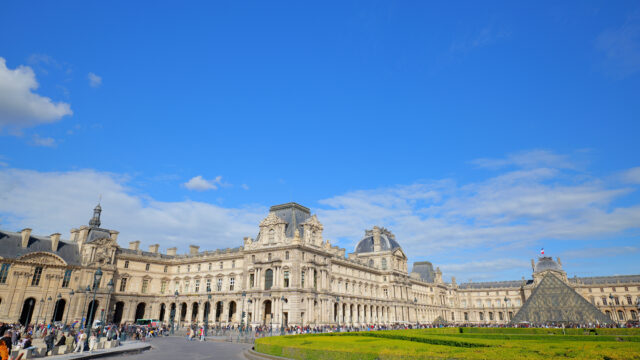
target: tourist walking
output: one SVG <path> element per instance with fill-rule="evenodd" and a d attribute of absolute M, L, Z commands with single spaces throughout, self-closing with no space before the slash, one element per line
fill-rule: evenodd
<path fill-rule="evenodd" d="M 76 346 L 74 350 L 74 352 L 78 352 L 82 353 L 84 350 L 84 346 L 86 338 L 86 335 L 83 330 L 80 330 L 77 336 L 76 342 Z"/>
<path fill-rule="evenodd" d="M 97 340 L 96 334 L 92 332 L 91 336 L 89 338 L 89 353 L 91 353 L 96 349 L 98 338 Z"/>

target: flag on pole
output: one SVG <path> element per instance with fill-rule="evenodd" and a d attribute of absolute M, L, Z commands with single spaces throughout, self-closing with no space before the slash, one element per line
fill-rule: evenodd
<path fill-rule="evenodd" d="M 544 255 L 544 248 L 541 248 L 541 252 L 540 250 L 541 255 Z"/>

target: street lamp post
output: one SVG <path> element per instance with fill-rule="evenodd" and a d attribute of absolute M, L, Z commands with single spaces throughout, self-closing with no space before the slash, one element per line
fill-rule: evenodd
<path fill-rule="evenodd" d="M 210 293 L 211 289 L 207 287 L 207 294 L 208 292 L 207 299 L 207 305 L 205 305 L 205 309 L 204 323 L 205 321 L 204 328 L 204 335 L 206 339 L 206 337 L 208 332 L 209 314 L 210 310 L 211 312 L 211 304 L 212 296 Z"/>
<path fill-rule="evenodd" d="M 339 302 L 340 304 L 340 299 L 337 295 L 336 297 L 336 305 L 337 303 L 336 315 L 338 326 L 338 332 L 340 332 L 340 307 Z"/>
<path fill-rule="evenodd" d="M 614 296 L 610 293 L 609 297 L 610 301 L 610 304 L 612 311 L 611 319 L 617 324 L 616 316 L 615 312 L 614 303 Z"/>
<path fill-rule="evenodd" d="M 90 318 L 89 324 L 90 328 L 89 327 L 90 331 L 92 327 L 95 314 L 94 312 L 95 310 L 95 302 L 97 289 L 99 285 L 101 277 L 102 277 L 102 271 L 100 267 L 99 266 L 97 270 L 94 274 L 93 293 L 93 299 L 91 308 L 89 316 Z"/>
<path fill-rule="evenodd" d="M 39 304 L 40 302 L 40 305 L 38 315 L 36 319 L 36 324 L 35 322 L 36 326 L 39 322 L 41 312 L 44 305 L 44 299 L 40 299 Z"/>
<path fill-rule="evenodd" d="M 110 301 L 110 297 L 112 292 L 114 288 L 113 277 L 108 283 L 107 285 L 108 289 L 108 293 L 105 310 L 102 312 L 101 317 L 101 321 L 100 330 L 98 336 L 99 339 L 101 334 L 104 328 L 105 315 L 108 322 L 108 316 Z"/>
<path fill-rule="evenodd" d="M 250 323 L 248 318 L 247 316 L 246 331 L 247 337 L 249 336 L 250 328 Z M 248 304 L 252 304 L 253 303 L 252 299 L 248 299 L 247 302 Z"/>
<path fill-rule="evenodd" d="M 283 335 L 284 331 L 284 307 L 285 297 L 283 296 L 281 296 L 281 324 L 280 335 Z"/>
<path fill-rule="evenodd" d="M 414 297 L 414 304 L 416 316 L 416 328 L 420 327 L 419 326 L 418 315 L 417 298 L 418 297 Z"/>
<path fill-rule="evenodd" d="M 85 290 L 85 298 L 83 303 L 82 312 L 82 321 L 81 328 L 84 329 L 85 327 L 85 320 L 88 320 L 88 313 L 86 319 L 84 315 L 85 315 L 86 303 L 88 299 L 88 295 L 90 291 L 91 290 L 89 285 L 88 284 Z"/>
<path fill-rule="evenodd" d="M 45 312 L 44 317 L 43 321 L 44 319 L 44 324 L 48 323 L 47 322 L 46 319 L 47 315 L 46 315 L 48 312 L 48 306 L 47 304 L 53 300 L 50 295 L 47 299 L 47 302 L 45 304 Z"/>
<path fill-rule="evenodd" d="M 55 323 L 57 315 L 58 308 L 59 302 L 62 297 L 60 293 L 56 296 L 57 300 L 54 306 L 54 312 L 52 320 L 52 323 Z"/>
<path fill-rule="evenodd" d="M 73 289 L 72 289 L 69 294 L 69 304 L 68 309 L 66 315 L 65 322 L 65 326 L 68 326 L 68 319 L 69 313 L 71 309 L 71 305 L 72 299 L 75 293 L 74 293 Z"/>
<path fill-rule="evenodd" d="M 172 336 L 174 333 L 174 320 L 177 307 L 177 299 L 179 294 L 178 290 L 175 290 L 174 297 L 175 297 L 175 301 L 174 305 L 171 309 L 170 314 L 170 321 L 171 329 L 170 331 Z"/>

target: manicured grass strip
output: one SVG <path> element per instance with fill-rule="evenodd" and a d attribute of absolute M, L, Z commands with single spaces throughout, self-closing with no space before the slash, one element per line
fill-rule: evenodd
<path fill-rule="evenodd" d="M 382 331 L 360 332 L 332 333 L 317 334 L 321 336 L 360 336 L 380 338 L 410 341 L 435 345 L 440 345 L 458 347 L 464 347 L 468 348 L 475 347 L 486 347 L 491 345 L 479 342 L 473 342 L 461 340 L 444 338 L 435 336 L 423 336 L 407 334 L 400 331 Z"/>

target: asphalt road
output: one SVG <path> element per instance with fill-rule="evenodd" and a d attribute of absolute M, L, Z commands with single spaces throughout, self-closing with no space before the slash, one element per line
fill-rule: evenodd
<path fill-rule="evenodd" d="M 251 347 L 251 345 L 234 343 L 209 341 L 204 342 L 196 341 L 188 341 L 183 337 L 164 337 L 154 339 L 149 342 L 153 348 L 138 354 L 122 355 L 110 357 L 104 357 L 100 359 L 116 359 L 121 360 L 125 359 L 156 360 L 197 360 L 220 359 L 245 359 L 242 353 L 244 350 Z"/>

